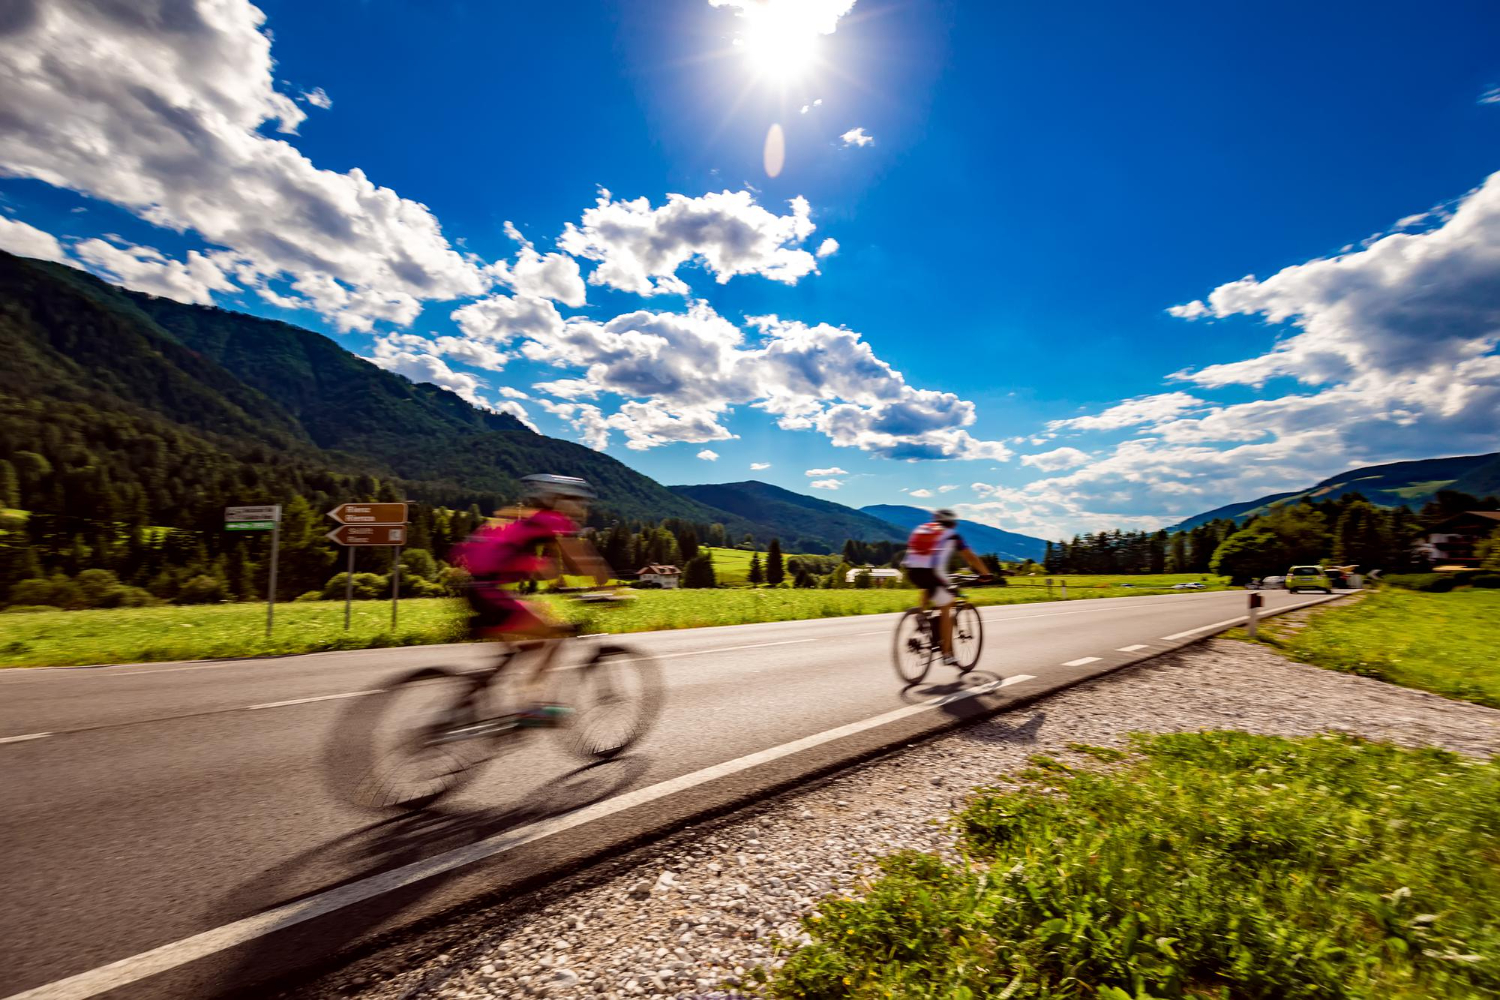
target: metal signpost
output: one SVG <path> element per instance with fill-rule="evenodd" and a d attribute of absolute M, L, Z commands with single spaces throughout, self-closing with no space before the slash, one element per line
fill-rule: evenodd
<path fill-rule="evenodd" d="M 392 613 L 392 631 L 396 628 L 398 618 L 401 551 L 407 536 L 407 504 L 403 502 L 384 502 L 380 503 L 344 503 L 326 513 L 340 525 L 326 534 L 328 539 L 347 548 L 345 630 L 350 630 L 355 548 L 367 546 L 391 546 L 394 550 L 392 573 L 393 594 Z"/>
<path fill-rule="evenodd" d="M 225 529 L 231 531 L 272 531 L 271 556 L 269 568 L 266 634 L 268 638 L 272 635 L 279 555 L 279 525 L 281 517 L 281 505 L 227 506 L 224 513 Z"/>

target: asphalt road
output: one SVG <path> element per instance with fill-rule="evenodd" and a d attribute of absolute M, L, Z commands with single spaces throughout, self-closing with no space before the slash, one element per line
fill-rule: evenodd
<path fill-rule="evenodd" d="M 0 844 L 4 844 L 4 902 L 0 909 L 0 993 L 71 998 L 98 995 L 115 981 L 104 977 L 38 989 L 194 935 L 435 857 L 502 831 L 586 805 L 599 809 L 688 775 L 879 717 L 948 691 L 953 671 L 937 667 L 924 689 L 903 691 L 890 665 L 891 615 L 635 634 L 623 638 L 660 658 L 668 690 L 667 708 L 637 753 L 605 770 L 586 774 L 549 739 L 532 739 L 521 753 L 500 758 L 433 824 L 395 826 L 334 796 L 328 779 L 343 757 L 332 737 L 340 718 L 394 676 L 425 664 L 475 665 L 491 654 L 480 646 L 415 647 L 209 663 L 0 671 Z M 983 609 L 987 638 L 977 677 L 1014 694 L 1039 691 L 1183 644 L 1244 613 L 1244 591 L 1016 605 Z M 241 959 L 215 961 L 209 945 L 195 986 L 141 976 L 119 996 L 206 995 L 247 975 Z M 1267 611 L 1309 598 L 1268 591 Z M 555 862 L 545 852 L 525 863 L 533 876 Z M 484 824 L 449 822 L 455 816 L 487 818 Z"/>

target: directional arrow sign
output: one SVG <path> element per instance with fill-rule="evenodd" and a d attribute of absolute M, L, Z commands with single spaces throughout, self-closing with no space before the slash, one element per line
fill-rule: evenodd
<path fill-rule="evenodd" d="M 344 524 L 326 534 L 329 540 L 345 546 L 394 546 L 406 544 L 407 527 L 403 524 Z"/>
<path fill-rule="evenodd" d="M 404 524 L 407 520 L 407 504 L 399 502 L 384 502 L 382 503 L 343 503 L 326 514 L 339 524 Z"/>

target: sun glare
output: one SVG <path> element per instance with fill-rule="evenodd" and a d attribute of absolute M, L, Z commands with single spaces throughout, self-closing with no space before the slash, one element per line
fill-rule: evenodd
<path fill-rule="evenodd" d="M 819 20 L 810 10 L 799 4 L 784 3 L 746 8 L 742 15 L 742 27 L 736 43 L 755 72 L 761 77 L 780 82 L 792 82 L 804 76 L 818 61 L 821 31 Z"/>

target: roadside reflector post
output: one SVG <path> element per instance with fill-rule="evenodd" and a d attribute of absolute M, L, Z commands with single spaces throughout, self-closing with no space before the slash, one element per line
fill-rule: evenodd
<path fill-rule="evenodd" d="M 1063 600 L 1067 600 L 1067 586 L 1065 578 L 1064 580 L 1060 580 L 1061 596 Z"/>
<path fill-rule="evenodd" d="M 1248 636 L 1252 639 L 1257 637 L 1259 612 L 1263 604 L 1263 595 L 1257 592 L 1253 592 L 1248 595 L 1248 612 L 1246 628 Z"/>

